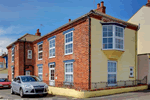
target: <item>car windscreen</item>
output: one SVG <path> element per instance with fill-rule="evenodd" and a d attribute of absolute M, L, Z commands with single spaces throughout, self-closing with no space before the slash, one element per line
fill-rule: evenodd
<path fill-rule="evenodd" d="M 0 82 L 7 82 L 7 79 L 2 78 L 1 77 Z"/>
<path fill-rule="evenodd" d="M 37 78 L 38 77 L 26 76 L 22 76 L 24 77 L 21 77 L 22 82 L 39 82 L 41 80 Z"/>

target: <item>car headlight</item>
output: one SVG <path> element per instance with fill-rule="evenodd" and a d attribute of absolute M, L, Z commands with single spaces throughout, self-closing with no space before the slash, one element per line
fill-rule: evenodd
<path fill-rule="evenodd" d="M 33 86 L 31 85 L 24 85 L 25 88 L 33 88 Z"/>
<path fill-rule="evenodd" d="M 0 86 L 3 86 L 1 83 Z"/>

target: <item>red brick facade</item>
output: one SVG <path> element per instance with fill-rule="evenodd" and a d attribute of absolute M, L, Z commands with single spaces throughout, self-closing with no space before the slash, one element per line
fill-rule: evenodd
<path fill-rule="evenodd" d="M 25 70 L 31 70 L 31 71 L 32 74 L 38 76 L 38 64 L 43 64 L 43 81 L 49 84 L 49 68 L 48 63 L 53 62 L 55 62 L 56 66 L 55 67 L 55 77 L 57 77 L 57 79 L 55 79 L 55 85 L 57 85 L 57 81 L 60 82 L 64 82 L 64 60 L 69 60 L 74 59 L 75 61 L 73 64 L 73 79 L 75 83 L 79 83 L 84 83 L 84 86 L 81 86 L 81 84 L 79 84 L 80 86 L 81 87 L 87 89 L 89 88 L 89 23 L 88 18 L 87 18 L 78 23 L 76 23 L 71 26 L 73 27 L 66 27 L 65 29 L 60 31 L 53 34 L 48 35 L 46 38 L 40 39 L 35 42 L 31 43 L 25 43 L 26 48 L 25 49 L 25 56 L 26 62 L 25 60 L 25 65 L 33 65 L 34 67 L 34 71 L 32 71 L 33 70 L 32 67 L 28 67 L 30 68 Z M 11 81 L 11 66 L 14 66 L 15 70 L 14 78 L 15 77 L 19 75 L 24 75 L 24 42 L 18 42 L 16 43 L 15 44 L 15 61 L 13 62 L 11 62 L 11 48 L 12 47 L 8 48 L 8 63 L 9 69 L 8 67 L 9 78 Z M 73 35 L 73 54 L 67 55 L 64 54 L 64 38 L 63 31 L 64 31 L 71 28 L 74 28 Z M 53 58 L 49 58 L 49 43 L 48 38 L 52 37 L 52 36 L 56 35 L 55 46 L 55 57 Z M 37 43 L 43 41 L 43 58 L 42 60 L 38 60 L 38 47 Z M 32 59 L 27 59 L 28 50 L 32 50 Z"/>

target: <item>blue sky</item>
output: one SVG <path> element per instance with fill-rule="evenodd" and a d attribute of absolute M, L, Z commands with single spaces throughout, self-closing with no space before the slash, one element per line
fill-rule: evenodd
<path fill-rule="evenodd" d="M 0 3 L 0 53 L 1 53 L 3 49 L 3 52 L 7 52 L 6 47 L 8 45 L 26 33 L 35 34 L 37 29 L 39 28 L 42 35 L 42 36 L 67 23 L 69 18 L 73 20 L 87 13 L 92 9 L 96 9 L 97 5 L 98 2 L 99 4 L 102 0 L 2 0 Z M 144 5 L 147 3 L 147 0 L 103 0 L 104 2 L 105 7 L 106 5 L 106 14 L 110 15 L 112 16 L 126 21 Z M 42 27 L 39 25 L 43 25 Z"/>

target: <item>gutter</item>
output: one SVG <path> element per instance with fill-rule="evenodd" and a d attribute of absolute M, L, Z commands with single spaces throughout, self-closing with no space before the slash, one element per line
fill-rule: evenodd
<path fill-rule="evenodd" d="M 91 88 L 91 19 L 88 15 L 89 26 L 89 30 L 88 32 L 89 38 L 89 91 Z"/>
<path fill-rule="evenodd" d="M 25 74 L 25 66 L 26 68 L 25 61 L 26 61 L 25 58 L 25 45 L 26 39 L 25 37 L 24 46 L 24 76 Z"/>

